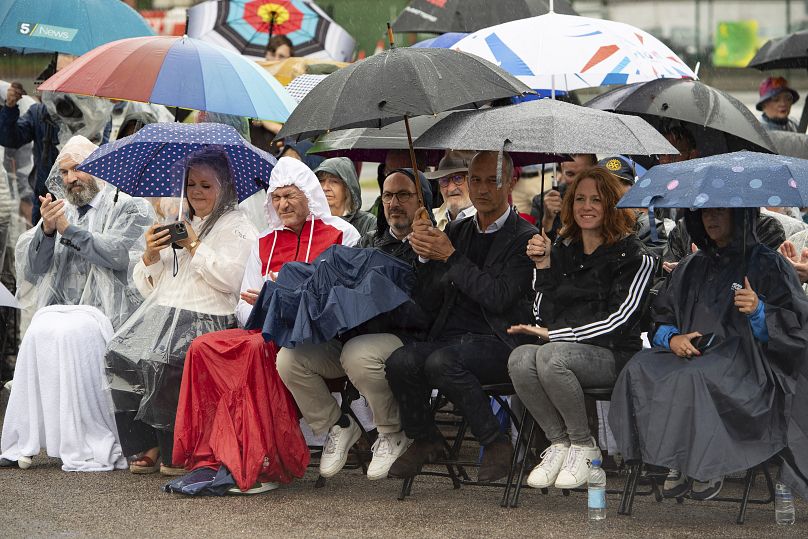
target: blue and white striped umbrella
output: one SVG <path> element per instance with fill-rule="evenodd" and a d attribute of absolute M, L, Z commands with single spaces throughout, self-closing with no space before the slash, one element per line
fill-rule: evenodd
<path fill-rule="evenodd" d="M 129 195 L 145 197 L 163 197 L 178 196 L 182 191 L 186 158 L 195 152 L 210 147 L 220 148 L 228 155 L 236 193 L 240 202 L 257 192 L 262 186 L 267 184 L 276 161 L 274 157 L 249 143 L 231 126 L 214 123 L 188 124 L 175 123 L 153 123 L 145 126 L 135 134 L 102 146 L 81 163 L 78 169 L 103 179 Z"/>

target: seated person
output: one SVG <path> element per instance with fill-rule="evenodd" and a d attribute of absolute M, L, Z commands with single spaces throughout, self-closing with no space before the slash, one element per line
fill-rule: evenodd
<path fill-rule="evenodd" d="M 797 376 L 806 372 L 808 302 L 790 262 L 758 241 L 755 231 L 758 209 L 711 208 L 686 212 L 684 219 L 689 233 L 699 250 L 681 262 L 671 275 L 667 287 L 654 302 L 654 319 L 659 325 L 653 337 L 653 349 L 641 351 L 630 360 L 615 384 L 609 415 L 611 430 L 624 457 L 671 469 L 662 494 L 675 498 L 690 492 L 690 498 L 705 500 L 719 495 L 726 474 L 741 472 L 789 448 L 793 439 L 792 410 L 806 409 L 808 397 L 803 391 L 802 402 L 796 402 Z"/>
<path fill-rule="evenodd" d="M 469 197 L 468 182 L 468 163 L 473 156 L 473 152 L 466 152 L 448 151 L 446 156 L 441 159 L 437 169 L 433 172 L 425 174 L 428 179 L 437 181 L 443 201 L 442 205 L 435 210 L 436 226 L 439 230 L 444 230 L 449 222 L 473 215 L 476 211 Z"/>
<path fill-rule="evenodd" d="M 362 330 L 349 332 L 356 337 L 336 339 L 320 344 L 301 344 L 293 348 L 283 348 L 278 352 L 277 363 L 278 372 L 294 398 L 304 418 L 315 434 L 328 433 L 320 463 L 320 475 L 327 478 L 339 472 L 346 463 L 348 451 L 361 435 L 360 426 L 349 416 L 344 414 L 325 383 L 325 379 L 336 379 L 347 375 L 355 387 L 367 400 L 379 433 L 367 472 L 368 479 L 384 479 L 391 465 L 410 443 L 402 431 L 398 407 L 385 377 L 384 364 L 392 352 L 413 338 L 413 332 L 426 327 L 426 321 L 419 326 L 418 321 L 427 318 L 413 302 L 367 322 Z M 412 230 L 412 224 L 419 206 L 412 169 L 393 170 L 384 182 L 382 194 L 383 214 L 379 218 L 379 229 L 362 237 L 361 246 L 375 247 L 413 264 L 417 259 L 407 239 Z M 421 183 L 427 207 L 431 207 L 431 193 L 428 182 L 421 176 Z"/>
<path fill-rule="evenodd" d="M 638 323 L 655 267 L 655 261 L 635 233 L 635 215 L 632 210 L 615 208 L 624 189 L 617 177 L 601 167 L 594 167 L 581 172 L 569 188 L 561 212 L 562 226 L 558 240 L 552 246 L 545 232 L 530 239 L 526 251 L 535 264 L 533 285 L 537 294 L 534 306 L 537 324 L 510 327 L 510 334 L 524 333 L 538 337 L 540 343 L 520 346 L 510 354 L 509 371 L 516 392 L 551 444 L 528 478 L 528 485 L 537 488 L 577 488 L 587 482 L 590 462 L 602 456 L 589 429 L 582 387 L 610 387 L 628 359 L 642 348 Z"/>
<path fill-rule="evenodd" d="M 376 217 L 372 214 L 361 210 L 362 200 L 361 189 L 353 162 L 349 159 L 344 157 L 339 157 L 324 160 L 314 171 L 324 192 L 333 216 L 341 217 L 357 229 L 361 237 L 376 227 Z"/>
<path fill-rule="evenodd" d="M 134 280 L 145 301 L 135 314 L 117 331 L 108 348 L 106 366 L 116 412 L 115 417 L 125 456 L 140 455 L 131 462 L 130 471 L 138 474 L 160 471 L 168 476 L 184 472 L 173 467 L 171 459 L 174 424 L 183 366 L 189 344 L 198 335 L 237 326 L 234 315 L 240 284 L 250 247 L 254 243 L 257 232 L 247 216 L 237 209 L 237 198 L 232 176 L 232 166 L 226 153 L 216 148 L 207 148 L 190 155 L 185 166 L 188 170 L 183 206 L 188 208 L 189 220 L 184 221 L 189 235 L 172 246 L 168 230 L 156 231 L 160 224 L 156 222 L 146 233 L 146 250 L 134 269 Z"/>
<path fill-rule="evenodd" d="M 416 219 L 410 241 L 413 249 L 426 263 L 419 264 L 416 288 L 420 304 L 435 317 L 426 340 L 407 344 L 393 352 L 385 366 L 390 387 L 399 404 L 402 427 L 414 443 L 392 465 L 388 475 L 395 477 L 411 477 L 443 452 L 443 440 L 430 413 L 429 398 L 432 389 L 437 388 L 461 410 L 476 438 L 486 448 L 479 474 L 480 481 L 492 481 L 506 475 L 510 467 L 513 448 L 494 415 L 481 384 L 509 382 L 506 358 L 520 342 L 505 331 L 512 325 L 530 320 L 530 300 L 528 295 L 533 265 L 525 253 L 525 246 L 536 230 L 510 207 L 508 199 L 513 185 L 513 166 L 509 155 L 503 154 L 501 169 L 497 169 L 497 152 L 480 152 L 474 156 L 469 169 L 469 195 L 477 211 L 474 217 L 450 223 L 444 233 L 424 220 Z"/>
<path fill-rule="evenodd" d="M 9 465 L 16 462 L 26 469 L 44 445 L 49 456 L 61 458 L 64 471 L 105 471 L 127 466 L 116 433 L 111 400 L 103 379 L 103 358 L 109 339 L 137 308 L 139 298 L 131 279 L 131 267 L 142 252 L 142 236 L 154 217 L 151 208 L 145 200 L 118 193 L 115 187 L 75 168 L 98 147 L 83 136 L 74 136 L 59 153 L 47 183 L 48 189 L 60 197 L 55 200 L 50 193 L 39 198 L 42 218 L 36 227 L 23 234 L 17 243 L 18 289 L 32 288 L 35 313 L 19 349 L 13 383 L 2 432 L 2 464 Z"/>
<path fill-rule="evenodd" d="M 256 494 L 267 491 L 304 474 L 309 458 L 309 452 L 299 426 L 294 402 L 278 376 L 275 366 L 275 343 L 266 343 L 260 330 L 233 329 L 208 334 L 193 340 L 188 352 L 177 411 L 173 458 L 175 463 L 191 470 L 203 467 L 227 466 L 237 484 L 232 493 Z M 360 239 L 357 231 L 343 219 L 332 216 L 324 194 L 314 173 L 302 162 L 290 157 L 281 157 L 270 176 L 266 205 L 269 228 L 253 243 L 241 284 L 241 297 L 235 310 L 240 326 L 245 326 L 265 280 L 274 278 L 286 262 L 311 262 L 332 244 L 352 246 Z"/>

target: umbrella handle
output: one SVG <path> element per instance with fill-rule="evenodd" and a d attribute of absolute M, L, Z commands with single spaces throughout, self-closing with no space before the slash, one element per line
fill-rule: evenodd
<path fill-rule="evenodd" d="M 417 198 L 419 203 L 419 207 L 425 207 L 423 191 L 422 190 L 416 156 L 414 150 L 410 126 L 408 116 L 404 116 L 404 119 L 408 142 L 408 146 L 411 162 L 412 169 L 415 181 Z"/>
<path fill-rule="evenodd" d="M 387 25 L 387 33 L 389 44 L 390 49 L 391 49 L 395 48 L 392 28 L 390 23 L 388 20 Z"/>

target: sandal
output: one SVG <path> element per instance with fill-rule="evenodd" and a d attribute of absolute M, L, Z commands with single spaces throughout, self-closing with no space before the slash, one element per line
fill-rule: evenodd
<path fill-rule="evenodd" d="M 143 454 L 132 462 L 129 467 L 131 473 L 136 474 L 149 474 L 157 472 L 160 466 L 156 461 L 147 455 Z M 145 465 L 134 464 L 134 462 L 145 462 Z"/>
<path fill-rule="evenodd" d="M 161 464 L 159 469 L 161 474 L 167 476 L 182 476 L 187 474 L 189 472 L 182 467 L 176 467 L 168 466 L 164 464 Z"/>

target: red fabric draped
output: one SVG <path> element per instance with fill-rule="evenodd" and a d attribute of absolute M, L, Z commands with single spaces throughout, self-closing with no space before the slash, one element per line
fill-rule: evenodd
<path fill-rule="evenodd" d="M 295 477 L 302 477 L 309 462 L 309 451 L 300 429 L 294 401 L 278 375 L 275 365 L 276 347 L 273 343 L 265 343 L 260 332 L 235 329 L 207 334 L 194 340 L 187 353 L 176 419 L 173 461 L 189 470 L 207 466 L 212 467 L 227 466 L 242 491 L 251 488 L 257 480 L 288 483 Z"/>

